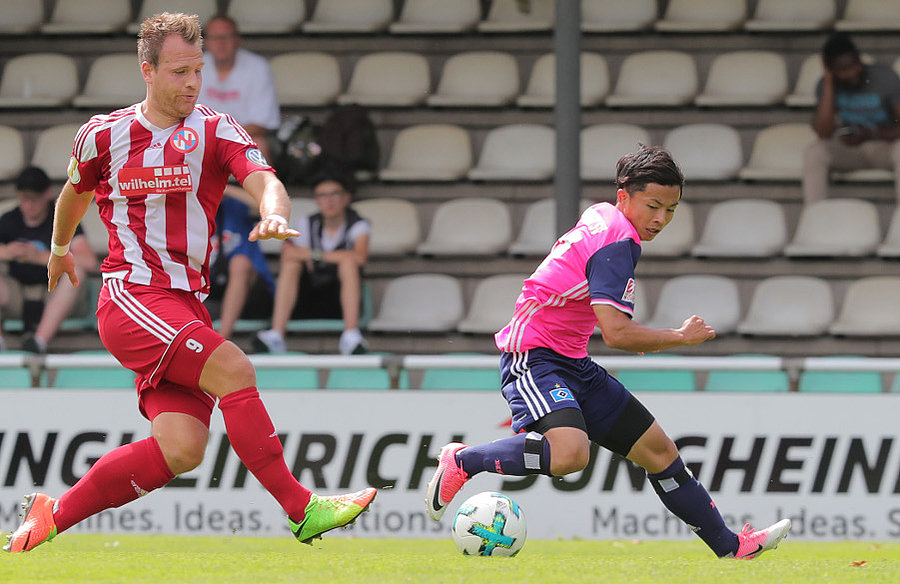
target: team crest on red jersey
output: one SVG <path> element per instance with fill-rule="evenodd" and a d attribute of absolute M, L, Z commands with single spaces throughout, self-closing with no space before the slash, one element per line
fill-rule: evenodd
<path fill-rule="evenodd" d="M 629 278 L 626 284 L 625 290 L 622 297 L 622 300 L 629 303 L 634 304 L 635 300 L 635 282 L 634 278 Z"/>
<path fill-rule="evenodd" d="M 174 149 L 181 153 L 187 154 L 196 149 L 199 144 L 199 137 L 196 131 L 188 127 L 183 127 L 175 132 L 170 139 L 170 143 Z"/>

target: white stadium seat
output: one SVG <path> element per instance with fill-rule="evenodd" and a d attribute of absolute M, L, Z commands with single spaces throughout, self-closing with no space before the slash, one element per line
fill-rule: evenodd
<path fill-rule="evenodd" d="M 613 33 L 645 30 L 651 27 L 657 18 L 657 0 L 582 0 L 582 31 L 586 33 Z"/>
<path fill-rule="evenodd" d="M 393 17 L 393 2 L 389 0 L 319 0 L 316 4 L 312 17 L 303 25 L 303 32 L 331 34 L 336 33 L 372 33 L 386 30 Z"/>
<path fill-rule="evenodd" d="M 689 253 L 695 241 L 695 228 L 693 208 L 689 203 L 683 201 L 679 204 L 672 220 L 653 240 L 642 243 L 642 257 L 680 257 Z"/>
<path fill-rule="evenodd" d="M 25 157 L 23 136 L 17 128 L 0 124 L 0 181 L 4 181 L 16 178 L 25 165 Z"/>
<path fill-rule="evenodd" d="M 540 57 L 534 64 L 525 91 L 516 101 L 520 107 L 553 107 L 556 102 L 556 93 L 555 80 L 556 76 L 555 55 L 547 54 Z M 609 92 L 610 86 L 608 66 L 605 58 L 600 54 L 582 51 L 580 61 L 581 65 L 580 76 L 580 106 L 585 107 L 593 107 L 601 103 Z"/>
<path fill-rule="evenodd" d="M 3 8 L 3 16 L 0 20 L 0 35 L 15 35 L 31 33 L 39 29 L 43 21 L 44 0 L 12 0 L 14 1 L 5 2 Z"/>
<path fill-rule="evenodd" d="M 787 68 L 783 55 L 772 51 L 746 50 L 723 53 L 714 58 L 703 91 L 695 98 L 694 103 L 699 106 L 706 107 L 761 106 L 773 105 L 782 102 L 788 90 L 788 81 Z"/>
<path fill-rule="evenodd" d="M 814 336 L 825 334 L 834 317 L 834 302 L 831 289 L 828 283 L 821 278 L 808 276 L 774 276 L 763 280 L 755 286 L 746 317 L 738 324 L 737 332 L 746 335 L 763 336 L 767 335 L 786 336 Z"/>
<path fill-rule="evenodd" d="M 663 18 L 655 22 L 656 31 L 665 32 L 691 33 L 700 32 L 721 32 L 733 30 L 741 27 L 746 17 L 746 5 L 745 0 L 669 0 Z"/>
<path fill-rule="evenodd" d="M 835 0 L 758 0 L 753 18 L 744 23 L 745 30 L 757 32 L 801 32 L 823 30 L 828 28 L 833 24 L 836 14 Z"/>
<path fill-rule="evenodd" d="M 900 276 L 871 276 L 862 278 L 851 283 L 846 292 L 838 316 L 828 329 L 831 334 L 842 336 L 865 336 L 900 335 Z"/>
<path fill-rule="evenodd" d="M 473 164 L 470 139 L 466 130 L 460 126 L 448 124 L 422 124 L 402 129 L 396 136 L 388 163 L 379 173 L 380 180 L 389 181 L 453 181 L 463 179 Z"/>
<path fill-rule="evenodd" d="M 536 124 L 511 124 L 491 129 L 486 136 L 476 165 L 468 173 L 468 179 L 475 181 L 504 181 L 508 180 L 539 181 L 551 179 L 555 171 L 555 130 L 547 126 Z"/>
<path fill-rule="evenodd" d="M 467 333 L 482 333 L 491 334 L 497 332 L 505 326 L 512 316 L 516 300 L 521 290 L 526 275 L 514 274 L 498 274 L 480 280 L 475 289 L 469 309 L 464 318 L 459 322 L 457 327 L 460 332 Z"/>
<path fill-rule="evenodd" d="M 505 252 L 511 241 L 511 217 L 506 204 L 500 200 L 478 197 L 465 197 L 442 202 L 436 209 L 426 238 L 417 248 L 417 253 L 421 255 L 447 256 L 449 255 L 482 256 L 494 255 Z"/>
<path fill-rule="evenodd" d="M 544 198 L 529 204 L 527 208 L 516 238 L 510 245 L 508 251 L 512 256 L 542 256 L 548 253 L 558 237 L 556 222 L 556 198 Z M 581 213 L 591 205 L 591 201 L 582 198 L 579 207 Z"/>
<path fill-rule="evenodd" d="M 499 33 L 548 31 L 552 29 L 554 21 L 554 0 L 531 0 L 526 3 L 516 0 L 493 0 L 486 18 L 477 24 L 477 28 L 480 32 L 489 33 Z"/>
<path fill-rule="evenodd" d="M 368 330 L 376 332 L 446 332 L 454 330 L 464 314 L 462 287 L 457 278 L 443 274 L 414 274 L 395 278 L 388 283 L 384 291 L 381 303 L 375 316 L 369 324 Z"/>
<path fill-rule="evenodd" d="M 709 211 L 703 231 L 699 241 L 691 250 L 692 255 L 699 257 L 731 257 L 764 258 L 780 255 L 787 241 L 787 228 L 784 210 L 778 202 L 768 200 L 747 198 L 745 199 L 732 199 L 715 203 Z"/>
<path fill-rule="evenodd" d="M 734 332 L 741 317 L 738 289 L 734 280 L 725 276 L 704 274 L 677 276 L 664 282 L 652 316 L 646 325 L 653 328 L 679 328 L 684 320 L 693 315 L 700 316 L 721 335 Z"/>
<path fill-rule="evenodd" d="M 305 0 L 229 0 L 227 14 L 237 23 L 238 31 L 242 34 L 264 35 L 269 34 L 281 34 L 295 31 L 300 28 L 305 18 L 306 12 Z"/>
<path fill-rule="evenodd" d="M 667 133 L 663 145 L 678 162 L 685 176 L 688 181 L 705 180 L 733 180 L 743 165 L 743 156 L 740 137 L 736 129 L 729 125 L 714 123 L 694 123 L 675 127 Z"/>
<path fill-rule="evenodd" d="M 319 106 L 333 104 L 341 92 L 341 73 L 338 61 L 333 55 L 321 52 L 290 52 L 273 56 L 269 62 L 277 97 L 281 106 Z"/>
<path fill-rule="evenodd" d="M 73 98 L 73 105 L 77 107 L 95 108 L 112 107 L 122 107 L 140 102 L 146 96 L 146 84 L 142 76 L 137 56 L 133 53 L 116 53 L 99 56 L 92 61 L 84 88 L 80 94 Z"/>
<path fill-rule="evenodd" d="M 881 234 L 877 209 L 872 202 L 860 199 L 834 198 L 817 201 L 806 205 L 802 208 L 797 228 L 791 241 L 783 252 L 789 257 L 861 257 L 874 254 L 881 240 Z"/>
<path fill-rule="evenodd" d="M 341 104 L 355 103 L 366 106 L 410 106 L 423 103 L 430 90 L 430 77 L 428 60 L 421 54 L 412 52 L 391 51 L 365 54 L 359 59 L 354 67 L 346 92 L 338 96 L 337 101 Z"/>
<path fill-rule="evenodd" d="M 42 25 L 41 30 L 42 34 L 103 34 L 123 31 L 131 17 L 131 2 L 127 0 L 57 0 L 50 20 Z"/>
<path fill-rule="evenodd" d="M 445 62 L 442 73 L 435 92 L 427 97 L 427 104 L 433 106 L 453 107 L 464 106 L 501 106 L 511 103 L 519 93 L 519 74 L 517 61 L 512 54 L 498 51 L 471 51 L 453 55 Z"/>
<path fill-rule="evenodd" d="M 450 2 L 443 0 L 405 0 L 398 19 L 389 26 L 389 31 L 394 34 L 454 34 L 473 30 L 480 20 L 481 12 L 479 0 L 454 0 Z"/>
<path fill-rule="evenodd" d="M 417 206 L 409 200 L 385 197 L 381 198 L 367 199 L 354 203 L 353 207 L 361 216 L 370 221 L 372 228 L 369 244 L 369 253 L 375 256 L 403 255 L 413 253 L 421 241 L 421 233 L 420 222 Z"/>
<path fill-rule="evenodd" d="M 847 31 L 877 31 L 900 30 L 900 4 L 894 0 L 848 0 L 842 18 L 836 22 L 834 26 L 836 30 Z"/>
<path fill-rule="evenodd" d="M 45 128 L 38 135 L 31 161 L 32 165 L 42 168 L 51 180 L 64 182 L 67 178 L 66 170 L 71 155 L 76 133 L 80 128 L 82 124 L 62 124 Z"/>
<path fill-rule="evenodd" d="M 76 63 L 73 57 L 59 53 L 28 53 L 11 58 L 6 64 L 0 82 L 0 108 L 54 108 L 69 104 L 78 91 L 78 76 Z"/>
<path fill-rule="evenodd" d="M 800 181 L 802 177 L 803 156 L 805 150 L 816 138 L 816 134 L 809 123 L 782 123 L 761 129 L 755 137 L 749 161 L 738 173 L 740 179 L 752 181 L 758 180 L 767 181 Z"/>
<path fill-rule="evenodd" d="M 217 0 L 143 0 L 136 19 L 127 25 L 126 31 L 133 34 L 139 32 L 141 23 L 149 17 L 164 12 L 179 12 L 198 15 L 201 25 L 205 24 L 217 11 Z"/>
<path fill-rule="evenodd" d="M 896 258 L 900 257 L 900 205 L 897 205 L 893 211 L 890 223 L 884 241 L 878 247 L 876 252 L 879 257 L 890 258 Z"/>
<path fill-rule="evenodd" d="M 605 100 L 606 105 L 613 107 L 667 107 L 680 106 L 690 103 L 698 92 L 698 75 L 695 61 L 690 53 L 681 51 L 663 50 L 650 50 L 630 54 L 623 60 L 613 92 Z"/>
<path fill-rule="evenodd" d="M 823 66 L 821 54 L 816 53 L 805 58 L 801 65 L 793 91 L 785 97 L 785 104 L 791 107 L 812 107 L 816 105 L 817 100 L 815 94 L 815 89 L 818 82 L 823 77 Z"/>
<path fill-rule="evenodd" d="M 635 150 L 639 144 L 651 144 L 651 134 L 644 128 L 635 124 L 619 123 L 606 123 L 593 125 L 582 129 L 580 138 L 581 150 L 581 178 L 590 181 L 611 181 L 615 179 L 617 162 L 622 156 Z"/>

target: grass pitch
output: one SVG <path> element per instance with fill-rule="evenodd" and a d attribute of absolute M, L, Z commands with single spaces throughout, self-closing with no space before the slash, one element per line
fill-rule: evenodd
<path fill-rule="evenodd" d="M 261 583 L 386 584 L 395 582 L 440 583 L 505 582 L 668 584 L 743 583 L 773 582 L 790 583 L 900 583 L 900 543 L 843 542 L 833 543 L 782 542 L 780 548 L 753 561 L 717 560 L 700 541 L 551 541 L 529 540 L 516 558 L 472 558 L 459 555 L 450 539 L 427 540 L 326 538 L 309 547 L 287 538 L 139 536 L 63 534 L 53 543 L 42 545 L 28 554 L 0 554 L 0 583 L 104 584 L 109 583 L 150 584 Z"/>

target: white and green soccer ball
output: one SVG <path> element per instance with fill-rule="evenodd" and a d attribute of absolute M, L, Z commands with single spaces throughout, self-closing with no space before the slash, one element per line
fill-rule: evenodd
<path fill-rule="evenodd" d="M 451 530 L 452 537 L 458 549 L 465 555 L 477 556 L 510 557 L 515 556 L 525 543 L 527 535 L 527 524 L 522 510 L 517 503 L 507 496 L 497 492 L 482 492 L 469 498 L 461 504 L 454 518 Z"/>

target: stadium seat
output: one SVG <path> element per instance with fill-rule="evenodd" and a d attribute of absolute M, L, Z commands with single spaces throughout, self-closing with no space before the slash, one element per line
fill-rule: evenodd
<path fill-rule="evenodd" d="M 393 256 L 413 253 L 421 240 L 420 222 L 417 206 L 409 200 L 396 198 L 374 198 L 357 202 L 352 205 L 360 215 L 370 221 L 372 228 L 369 244 L 369 253 L 374 256 Z"/>
<path fill-rule="evenodd" d="M 662 144 L 678 162 L 685 176 L 688 181 L 725 181 L 734 179 L 744 163 L 740 136 L 733 126 L 717 123 L 694 123 L 675 127 L 668 132 Z"/>
<path fill-rule="evenodd" d="M 743 50 L 723 53 L 715 57 L 711 65 L 703 91 L 695 97 L 694 104 L 703 107 L 729 107 L 768 106 L 783 102 L 788 90 L 788 78 L 786 62 L 783 56 L 777 52 L 758 50 Z"/>
<path fill-rule="evenodd" d="M 709 210 L 700 240 L 692 247 L 691 254 L 696 257 L 728 257 L 767 258 L 780 255 L 787 242 L 787 227 L 785 213 L 781 204 L 770 200 L 743 198 L 725 200 L 714 204 Z"/>
<path fill-rule="evenodd" d="M 746 18 L 746 0 L 669 0 L 663 17 L 655 22 L 654 26 L 657 31 L 664 32 L 690 33 L 703 32 L 721 32 L 734 30 L 741 27 Z"/>
<path fill-rule="evenodd" d="M 696 65 L 691 54 L 686 52 L 666 50 L 651 50 L 629 54 L 622 62 L 614 90 L 605 100 L 606 105 L 612 107 L 670 107 L 686 105 L 691 102 L 698 91 L 698 77 Z"/>
<path fill-rule="evenodd" d="M 651 144 L 651 134 L 644 128 L 635 124 L 621 123 L 602 123 L 583 128 L 581 132 L 581 179 L 591 181 L 614 181 L 616 174 L 616 165 L 619 158 L 637 148 L 638 144 Z"/>
<path fill-rule="evenodd" d="M 834 198 L 819 201 L 805 205 L 801 210 L 798 225 L 791 242 L 786 246 L 784 253 L 789 257 L 858 257 L 872 255 L 881 241 L 881 232 L 877 209 L 872 202 L 860 199 Z"/>
<path fill-rule="evenodd" d="M 835 29 L 841 31 L 891 31 L 900 30 L 900 3 L 882 0 L 847 0 L 843 17 L 834 24 Z"/>
<path fill-rule="evenodd" d="M 341 71 L 337 59 L 331 54 L 319 52 L 290 52 L 273 56 L 269 62 L 277 97 L 281 106 L 322 106 L 334 103 L 341 91 Z"/>
<path fill-rule="evenodd" d="M 421 54 L 410 52 L 395 51 L 370 53 L 362 56 L 355 64 L 346 92 L 338 96 L 337 101 L 341 104 L 355 103 L 366 106 L 410 106 L 423 103 L 430 90 L 430 78 L 428 60 Z"/>
<path fill-rule="evenodd" d="M 758 0 L 753 18 L 744 22 L 744 28 L 749 31 L 758 32 L 805 32 L 829 29 L 835 20 L 836 10 L 835 0 Z"/>
<path fill-rule="evenodd" d="M 305 0 L 230 0 L 228 5 L 227 14 L 234 19 L 241 34 L 261 35 L 290 33 L 298 30 L 305 19 L 306 9 Z"/>
<path fill-rule="evenodd" d="M 24 141 L 21 132 L 16 128 L 4 125 L 0 125 L 0 181 L 4 181 L 16 178 L 25 165 Z"/>
<path fill-rule="evenodd" d="M 841 371 L 804 369 L 800 374 L 798 385 L 798 392 L 823 393 L 881 393 L 883 389 L 881 373 L 872 371 Z M 857 359 L 862 357 L 855 355 L 835 355 L 836 358 Z"/>
<path fill-rule="evenodd" d="M 376 315 L 369 324 L 368 330 L 375 332 L 447 332 L 455 330 L 458 322 L 463 318 L 463 301 L 461 284 L 455 277 L 442 274 L 412 274 L 398 277 L 388 282 L 383 294 L 382 300 Z"/>
<path fill-rule="evenodd" d="M 825 334 L 834 317 L 834 301 L 830 285 L 821 278 L 810 276 L 772 276 L 759 282 L 753 292 L 747 314 L 737 326 L 737 332 L 743 335 L 764 336 L 810 337 Z"/>
<path fill-rule="evenodd" d="M 642 257 L 671 258 L 681 257 L 689 253 L 695 241 L 695 228 L 693 208 L 689 203 L 683 201 L 679 204 L 672 220 L 653 240 L 642 243 Z"/>
<path fill-rule="evenodd" d="M 124 107 L 141 101 L 146 96 L 146 87 L 136 55 L 132 53 L 116 53 L 99 56 L 92 61 L 84 88 L 81 93 L 74 97 L 72 102 L 75 107 L 93 108 Z"/>
<path fill-rule="evenodd" d="M 476 165 L 467 174 L 469 179 L 475 181 L 540 181 L 549 180 L 555 172 L 555 132 L 553 128 L 538 124 L 522 123 L 496 127 L 488 131 L 486 136 Z"/>
<path fill-rule="evenodd" d="M 41 32 L 48 35 L 61 34 L 98 34 L 115 33 L 123 31 L 131 17 L 131 2 L 127 0 L 57 0 L 50 19 L 41 26 Z"/>
<path fill-rule="evenodd" d="M 749 370 L 710 370 L 704 388 L 708 392 L 786 392 L 790 390 L 790 380 L 787 372 L 783 371 L 759 370 L 747 369 Z M 764 355 L 756 355 L 747 354 L 743 355 L 733 355 L 737 357 L 759 357 Z"/>
<path fill-rule="evenodd" d="M 511 103 L 519 93 L 519 74 L 517 61 L 511 53 L 495 51 L 470 51 L 450 56 L 445 63 L 436 91 L 427 97 L 427 105 L 442 107 L 477 106 L 502 106 Z"/>
<path fill-rule="evenodd" d="M 3 16 L 0 20 L 0 35 L 20 35 L 38 31 L 43 21 L 44 0 L 16 0 L 4 3 L 3 10 Z"/>
<path fill-rule="evenodd" d="M 261 390 L 274 390 L 317 389 L 321 388 L 318 371 L 313 368 L 281 367 L 256 367 L 257 387 Z M 286 356 L 295 355 L 302 355 L 306 353 L 294 352 L 289 352 L 281 354 Z"/>
<path fill-rule="evenodd" d="M 900 257 L 900 205 L 895 206 L 887 232 L 883 242 L 877 248 L 876 253 L 879 257 L 886 258 L 896 258 Z"/>
<path fill-rule="evenodd" d="M 466 130 L 460 126 L 448 124 L 422 124 L 402 129 L 396 136 L 387 165 L 379 171 L 379 179 L 386 181 L 455 181 L 465 178 L 473 163 L 470 138 Z"/>
<path fill-rule="evenodd" d="M 650 370 L 631 369 L 627 370 L 613 370 L 609 372 L 631 391 L 696 391 L 697 387 L 694 371 L 677 369 L 667 370 Z M 672 356 L 659 353 L 645 356 L 650 359 L 666 359 Z"/>
<path fill-rule="evenodd" d="M 429 256 L 488 256 L 505 252 L 511 241 L 511 219 L 508 207 L 505 203 L 497 199 L 477 197 L 464 197 L 443 202 L 436 207 L 426 239 L 417 247 L 417 254 Z"/>
<path fill-rule="evenodd" d="M 421 390 L 471 390 L 498 391 L 501 386 L 501 378 L 499 369 L 482 369 L 450 368 L 446 369 L 436 368 L 429 368 L 422 373 Z"/>
<path fill-rule="evenodd" d="M 108 367 L 60 367 L 56 372 L 52 387 L 59 388 L 111 389 L 135 390 L 135 374 L 131 371 L 116 363 Z M 74 353 L 87 356 L 102 355 L 110 355 L 106 350 L 87 350 L 85 351 L 77 351 Z"/>
<path fill-rule="evenodd" d="M 108 255 L 108 246 L 109 232 L 100 217 L 98 208 L 96 202 L 92 201 L 80 223 L 85 236 L 92 250 L 98 257 L 101 260 Z"/>
<path fill-rule="evenodd" d="M 373 33 L 386 30 L 393 18 L 393 2 L 389 0 L 330 0 L 317 2 L 311 18 L 303 24 L 303 33 Z"/>
<path fill-rule="evenodd" d="M 82 125 L 78 124 L 61 124 L 46 128 L 39 133 L 30 164 L 44 169 L 50 179 L 54 181 L 63 181 L 67 180 L 66 167 L 71 156 L 75 135 Z"/>
<path fill-rule="evenodd" d="M 738 175 L 740 179 L 751 181 L 800 181 L 802 177 L 803 157 L 805 149 L 818 138 L 809 123 L 782 123 L 763 128 L 756 134 L 749 160 L 745 166 L 739 170 Z"/>
<path fill-rule="evenodd" d="M 462 333 L 492 334 L 503 328 L 508 322 L 512 316 L 516 300 L 522 288 L 526 275 L 518 274 L 497 274 L 480 280 L 475 288 L 469 309 L 465 316 L 458 324 L 457 329 Z"/>
<path fill-rule="evenodd" d="M 516 99 L 516 103 L 521 107 L 553 107 L 556 102 L 556 71 L 554 54 L 544 54 L 534 63 L 525 92 Z M 609 74 L 606 59 L 600 54 L 588 52 L 582 52 L 580 58 L 580 106 L 585 107 L 593 107 L 601 104 L 608 93 L 610 88 Z"/>
<path fill-rule="evenodd" d="M 13 57 L 6 62 L 0 82 L 0 108 L 56 108 L 69 104 L 78 91 L 78 76 L 76 63 L 73 57 L 59 53 L 28 53 Z"/>
<path fill-rule="evenodd" d="M 0 367 L 0 388 L 7 389 L 28 388 L 32 387 L 32 377 L 30 371 L 24 367 Z"/>
<path fill-rule="evenodd" d="M 493 0 L 486 18 L 477 24 L 478 31 L 485 33 L 515 33 L 548 31 L 553 28 L 554 20 L 554 9 L 553 0 L 532 0 L 528 3 L 524 3 L 518 0 Z"/>
<path fill-rule="evenodd" d="M 657 16 L 657 0 L 582 0 L 582 23 L 581 28 L 584 33 L 613 33 L 639 31 L 647 30 L 653 25 Z"/>
<path fill-rule="evenodd" d="M 143 0 L 136 19 L 126 26 L 126 32 L 133 34 L 138 33 L 142 22 L 149 17 L 164 12 L 179 12 L 198 15 L 201 25 L 205 24 L 217 11 L 217 0 Z"/>
<path fill-rule="evenodd" d="M 516 238 L 510 245 L 508 252 L 515 256 L 542 256 L 548 253 L 558 237 L 556 222 L 556 198 L 544 198 L 529 204 L 527 208 Z M 582 199 L 578 205 L 581 213 L 592 204 L 590 200 Z"/>
<path fill-rule="evenodd" d="M 806 57 L 801 64 L 794 90 L 785 99 L 785 104 L 790 107 L 813 107 L 816 103 L 815 89 L 818 82 L 823 77 L 823 69 L 822 58 L 820 54 L 816 53 Z"/>
<path fill-rule="evenodd" d="M 480 0 L 455 0 L 451 2 L 444 0 L 405 0 L 398 19 L 389 26 L 389 31 L 394 34 L 456 34 L 469 31 L 475 28 L 481 16 Z"/>
<path fill-rule="evenodd" d="M 718 275 L 697 274 L 678 276 L 664 281 L 652 316 L 646 324 L 653 328 L 677 328 L 692 315 L 699 315 L 716 330 L 717 335 L 725 335 L 735 331 L 741 315 L 741 309 L 737 285 L 733 279 Z"/>
<path fill-rule="evenodd" d="M 386 390 L 391 388 L 390 376 L 387 370 L 382 368 L 344 368 L 336 367 L 329 370 L 326 380 L 326 389 L 361 390 Z"/>
<path fill-rule="evenodd" d="M 845 294 L 840 312 L 829 328 L 830 334 L 840 336 L 900 336 L 900 276 L 871 276 L 861 278 L 851 283 Z"/>

